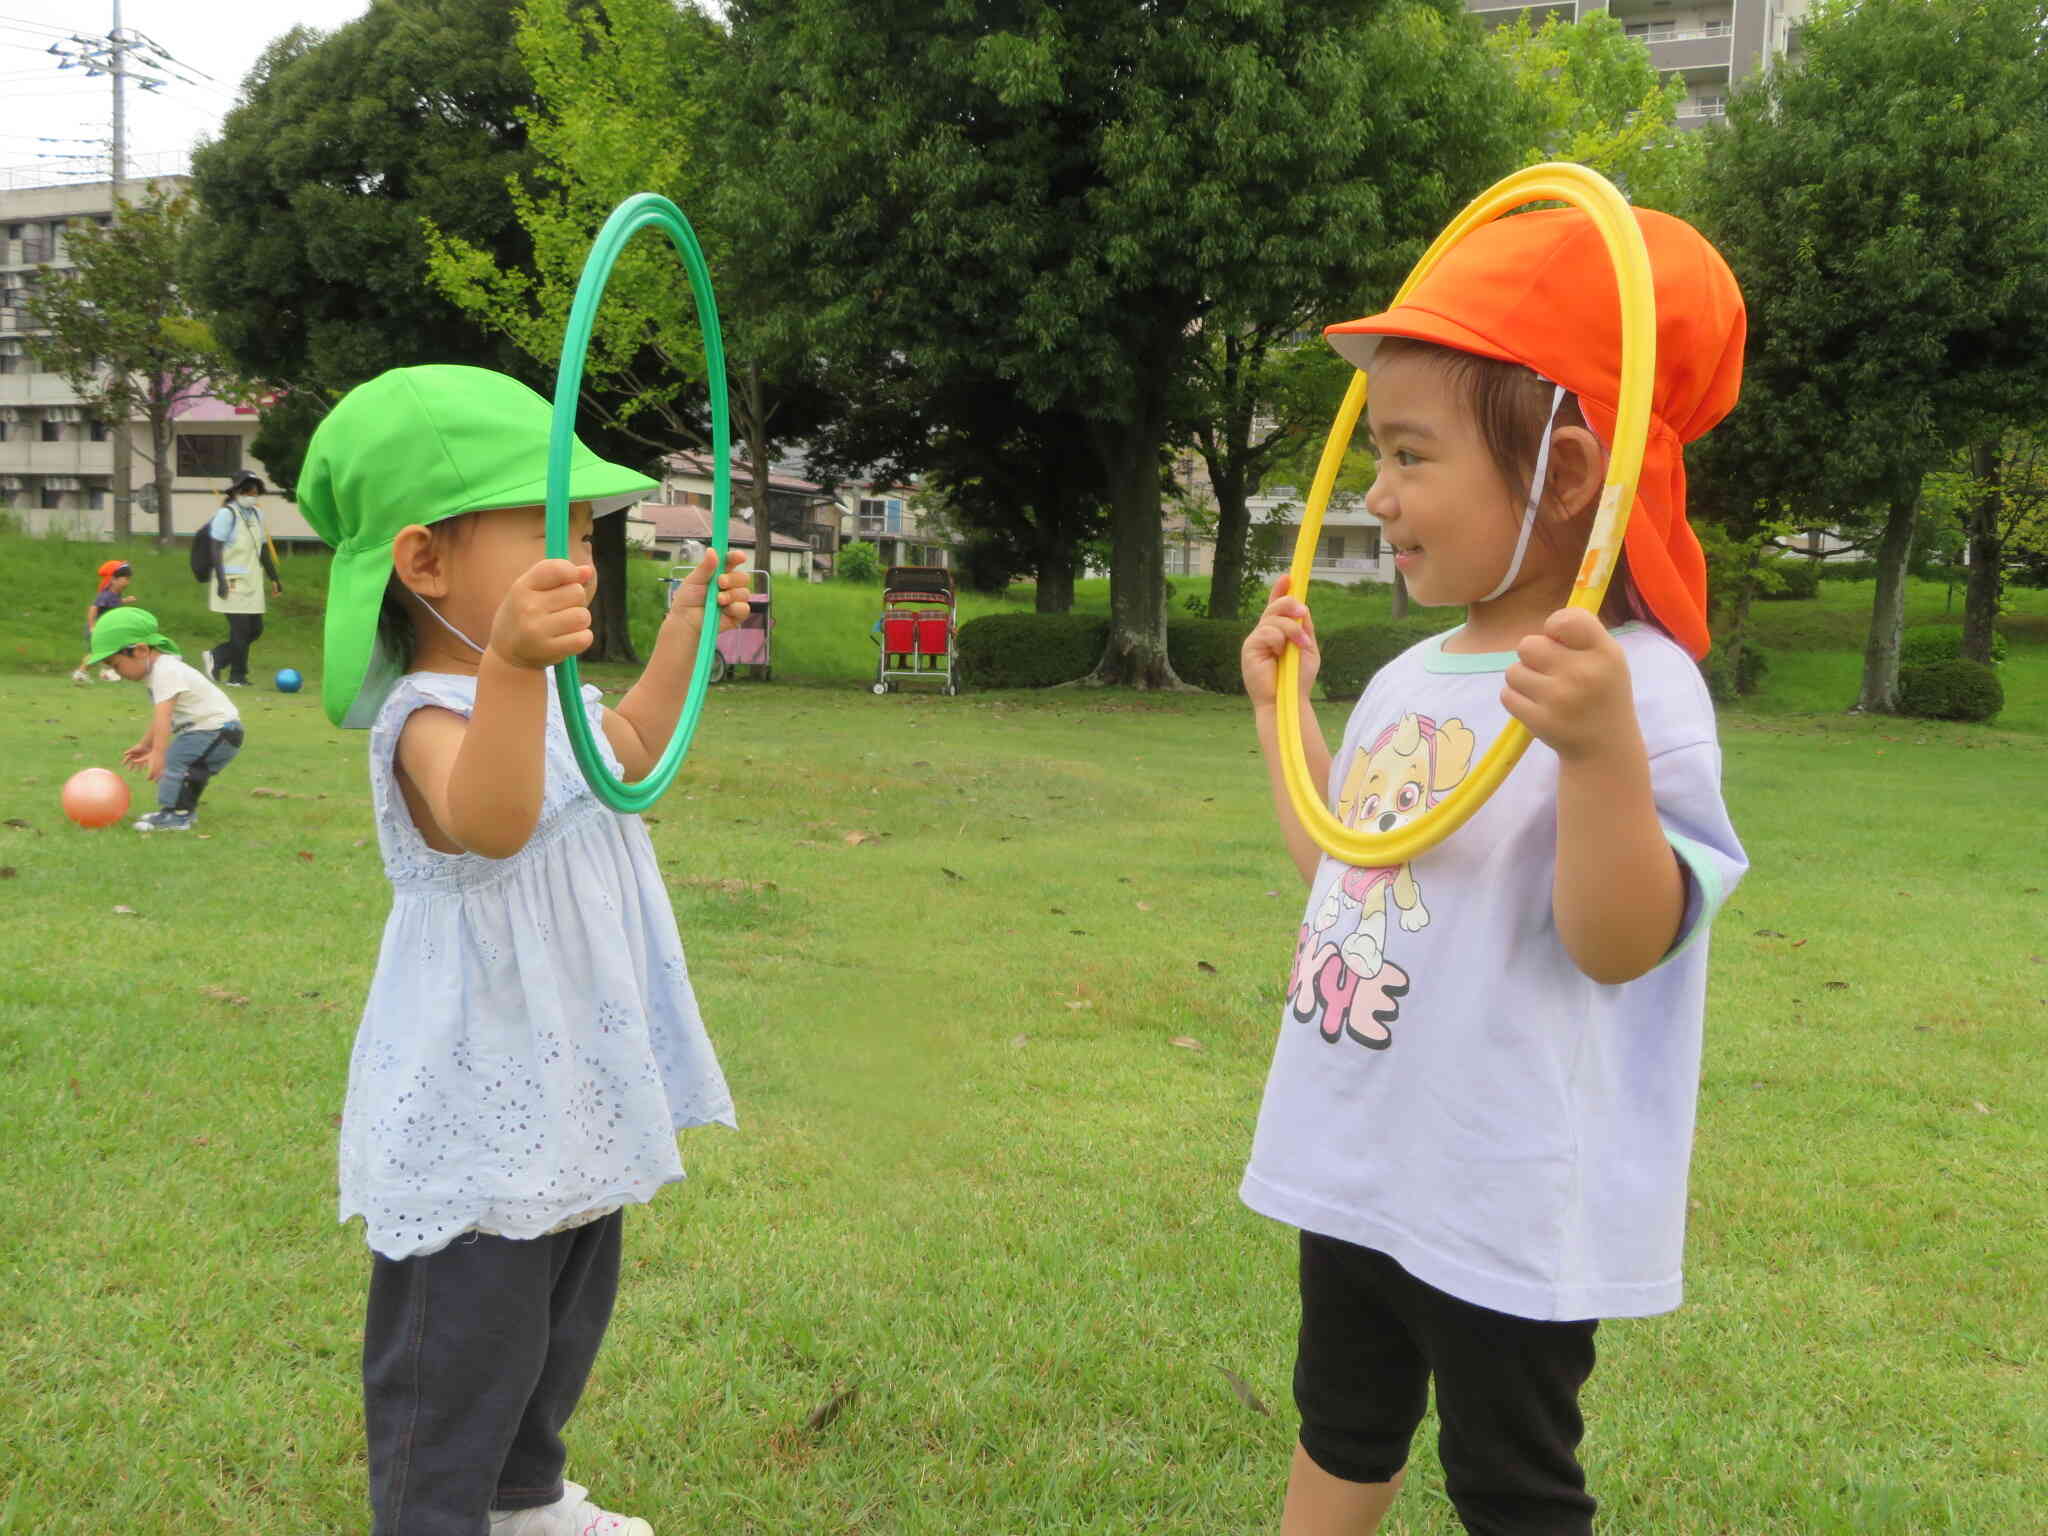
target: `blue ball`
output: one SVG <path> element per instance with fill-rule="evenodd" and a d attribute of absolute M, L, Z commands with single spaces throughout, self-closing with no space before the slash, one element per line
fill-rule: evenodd
<path fill-rule="evenodd" d="M 296 693 L 301 689 L 303 680 L 296 670 L 289 668 L 279 670 L 274 681 L 279 691 L 286 693 Z"/>

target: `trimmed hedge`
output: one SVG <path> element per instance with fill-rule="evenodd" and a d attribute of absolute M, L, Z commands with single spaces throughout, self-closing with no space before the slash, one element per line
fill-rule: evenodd
<path fill-rule="evenodd" d="M 1961 630 L 1956 627 L 1944 625 L 1919 625 L 1905 630 L 1901 638 L 1900 663 L 1902 667 L 1918 667 L 1960 658 Z M 1991 650 L 1994 665 L 2004 662 L 2007 656 L 2007 642 L 2003 635 L 1994 631 Z"/>
<path fill-rule="evenodd" d="M 1168 659 L 1181 681 L 1223 694 L 1244 694 L 1240 654 L 1244 639 L 1256 623 L 1256 617 L 1248 619 L 1169 618 L 1168 627 Z"/>
<path fill-rule="evenodd" d="M 1018 614 L 990 614 L 962 625 L 956 635 L 958 677 L 963 686 L 986 688 L 1028 688 L 1053 686 L 1085 677 L 1101 659 L 1109 627 L 1108 617 L 1097 614 Z"/>
<path fill-rule="evenodd" d="M 2003 689 L 1993 669 L 1981 663 L 1958 658 L 1919 666 L 1903 667 L 1899 675 L 1899 712 L 1914 717 L 1966 721 L 1989 721 L 2003 709 Z"/>
<path fill-rule="evenodd" d="M 1414 645 L 1442 631 L 1445 626 L 1438 618 L 1412 618 L 1355 625 L 1333 631 L 1320 639 L 1321 663 L 1319 676 L 1326 700 L 1341 702 L 1358 698 L 1373 675 L 1383 666 Z"/>

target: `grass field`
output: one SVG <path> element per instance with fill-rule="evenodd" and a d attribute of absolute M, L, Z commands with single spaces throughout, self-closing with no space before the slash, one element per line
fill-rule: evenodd
<path fill-rule="evenodd" d="M 1240 701 L 1067 693 L 871 697 L 848 681 L 784 682 L 715 689 L 687 774 L 651 817 L 704 1007 L 739 1100 L 743 1129 L 684 1138 L 692 1180 L 631 1217 L 620 1314 L 572 1437 L 571 1472 L 663 1533 L 1250 1532 L 1272 1528 L 1290 1440 L 1291 1237 L 1236 1203 L 1301 893 L 1275 838 Z M 1755 866 L 1717 927 L 1685 1308 L 1670 1317 L 1603 1328 L 1586 1455 L 1608 1531 L 1690 1535 L 2048 1531 L 2048 1297 L 2043 1296 L 2048 908 L 2039 850 L 2048 636 L 2025 611 L 2010 629 L 2008 729 L 1843 718 L 1814 664 L 1856 643 L 1854 591 L 1766 611 L 1811 642 L 1780 639 L 1770 694 L 1724 722 L 1729 800 Z M 333 1144 L 350 1040 L 387 898 L 368 818 L 360 740 L 330 731 L 308 693 L 242 692 L 250 743 L 204 804 L 201 839 L 76 830 L 56 810 L 60 780 L 135 739 L 145 707 L 140 688 L 64 683 L 84 597 L 10 540 L 27 598 L 0 625 L 0 1148 L 1 1532 L 332 1532 L 365 1526 L 355 1364 L 366 1263 L 359 1232 L 333 1224 Z M 297 557 L 258 670 L 318 661 L 310 560 Z M 174 555 L 136 586 L 189 651 L 215 634 Z M 1456 1532 L 1425 1432 L 1392 1532 Z"/>

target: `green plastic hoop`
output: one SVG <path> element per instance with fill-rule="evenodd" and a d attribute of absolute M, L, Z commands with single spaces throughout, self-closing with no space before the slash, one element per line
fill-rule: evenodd
<path fill-rule="evenodd" d="M 688 274 L 703 336 L 713 433 L 713 545 L 718 573 L 724 570 L 727 556 L 730 494 L 729 408 L 722 340 L 708 268 L 691 226 L 674 202 L 656 193 L 639 193 L 619 204 L 602 227 L 584 264 L 570 312 L 557 372 L 549 448 L 546 505 L 546 554 L 553 558 L 568 558 L 569 469 L 577 405 L 597 308 L 619 254 L 636 233 L 651 225 L 660 227 L 674 246 Z M 615 810 L 635 814 L 653 804 L 673 782 L 696 731 L 710 679 L 717 636 L 715 578 L 707 598 L 689 690 L 678 722 L 662 755 L 644 779 L 627 785 L 611 772 L 598 749 L 581 700 L 580 668 L 574 656 L 556 666 L 556 684 L 566 727 L 579 766 L 596 797 Z"/>

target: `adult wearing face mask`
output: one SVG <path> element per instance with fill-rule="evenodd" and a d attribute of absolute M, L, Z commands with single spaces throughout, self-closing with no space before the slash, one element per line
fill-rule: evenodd
<path fill-rule="evenodd" d="M 259 476 L 245 472 L 233 481 L 209 527 L 214 564 L 208 606 L 228 619 L 228 638 L 221 644 L 201 654 L 207 676 L 230 687 L 247 685 L 249 649 L 263 631 L 267 583 L 270 596 L 283 595 L 273 551 L 254 498 L 267 490 Z"/>

